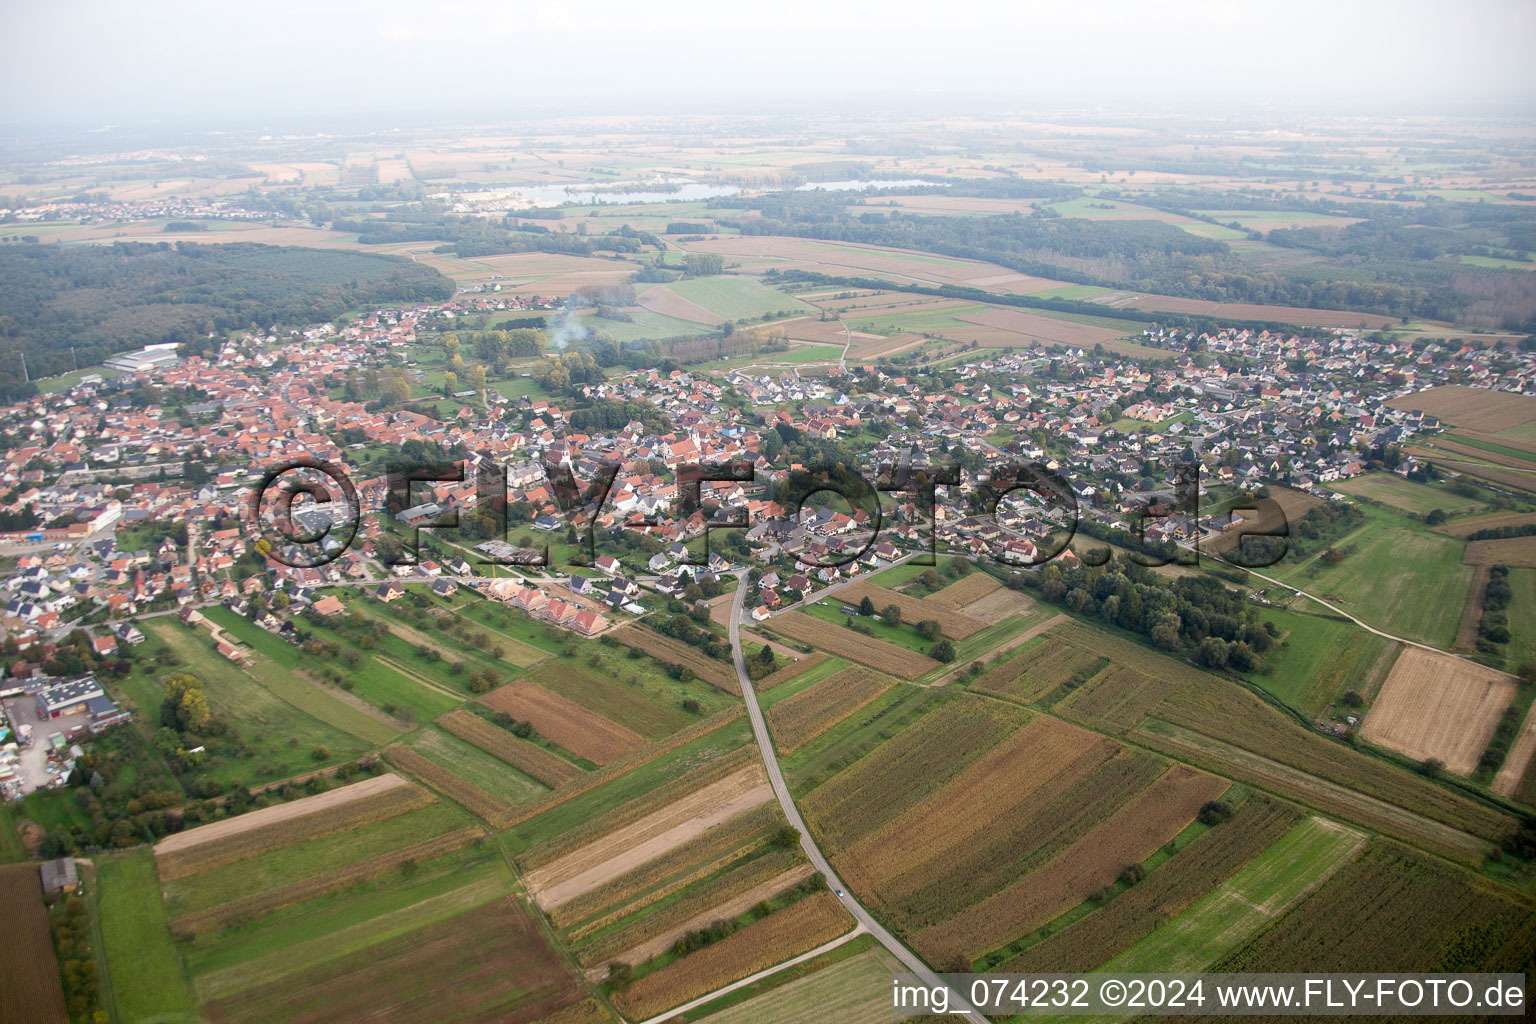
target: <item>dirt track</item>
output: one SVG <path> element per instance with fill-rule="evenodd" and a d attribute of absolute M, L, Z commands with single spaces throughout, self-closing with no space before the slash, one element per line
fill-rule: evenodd
<path fill-rule="evenodd" d="M 154 847 L 155 853 L 161 855 L 231 836 L 286 820 L 332 809 L 359 798 L 409 784 L 403 777 L 389 773 L 320 794 L 257 810 L 231 818 L 197 827 L 165 838 Z"/>

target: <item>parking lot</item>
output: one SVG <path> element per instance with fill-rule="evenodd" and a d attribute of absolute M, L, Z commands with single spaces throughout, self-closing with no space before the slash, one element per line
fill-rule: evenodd
<path fill-rule="evenodd" d="M 89 726 L 90 714 L 84 711 L 50 720 L 39 720 L 34 697 L 20 696 L 2 701 L 7 716 L 14 726 L 31 725 L 33 733 L 33 741 L 30 747 L 22 748 L 19 752 L 18 772 L 21 780 L 21 795 L 52 784 L 56 777 L 49 771 L 47 755 L 50 749 L 48 738 L 52 733 L 61 732 L 67 735 L 72 728 Z"/>

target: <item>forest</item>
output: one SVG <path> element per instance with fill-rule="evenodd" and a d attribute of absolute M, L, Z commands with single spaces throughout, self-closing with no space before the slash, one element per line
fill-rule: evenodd
<path fill-rule="evenodd" d="M 453 284 L 434 269 L 398 257 L 341 251 L 249 244 L 119 243 L 109 246 L 20 245 L 0 248 L 0 394 L 9 402 L 32 391 L 23 381 L 19 354 L 24 354 L 30 378 L 36 379 L 99 363 L 112 354 L 156 343 L 178 342 L 195 352 L 207 343 L 207 334 L 279 324 L 297 327 L 333 319 L 357 307 L 446 300 L 453 295 Z"/>

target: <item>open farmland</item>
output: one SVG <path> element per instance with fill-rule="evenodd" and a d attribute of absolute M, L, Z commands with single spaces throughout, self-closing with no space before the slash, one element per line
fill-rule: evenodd
<path fill-rule="evenodd" d="M 892 975 L 905 969 L 888 953 L 879 948 L 867 950 L 817 970 L 807 976 L 786 983 L 706 1018 L 709 1024 L 804 1024 L 817 1020 L 840 1021 L 873 1021 L 890 1012 L 890 983 Z"/>
<path fill-rule="evenodd" d="M 1146 859 L 1191 822 L 1203 804 L 1218 797 L 1229 783 L 1177 764 L 1045 865 L 956 914 L 914 931 L 913 943 L 928 959 L 942 963 L 962 955 L 971 959 L 1041 926 L 1089 896 L 1092 892 L 1114 881 L 1126 865 Z"/>
<path fill-rule="evenodd" d="M 642 651 L 664 665 L 681 665 L 689 669 L 700 679 L 729 694 L 740 696 L 739 684 L 732 668 L 727 663 L 710 657 L 694 647 L 642 625 L 636 624 L 622 627 L 611 634 L 619 643 Z"/>
<path fill-rule="evenodd" d="M 0 1020 L 41 1024 L 64 1024 L 69 1020 L 46 909 L 42 896 L 37 863 L 0 864 L 0 906 L 6 907 L 5 938 L 0 945 Z"/>
<path fill-rule="evenodd" d="M 851 928 L 852 920 L 833 894 L 823 892 L 805 898 L 722 939 L 637 980 L 616 997 L 616 1002 L 631 1019 L 643 1020 L 834 939 Z"/>
<path fill-rule="evenodd" d="M 1473 516 L 1459 517 L 1434 528 L 1435 532 L 1462 539 L 1479 530 L 1492 529 L 1504 526 L 1521 526 L 1536 523 L 1536 512 L 1493 512 Z"/>
<path fill-rule="evenodd" d="M 581 774 L 581 770 L 569 762 L 529 741 L 524 740 L 472 713 L 461 709 L 451 712 L 438 720 L 438 724 L 446 731 L 496 757 L 546 786 L 554 788 L 572 781 Z"/>
<path fill-rule="evenodd" d="M 800 677 L 827 661 L 829 656 L 822 652 L 817 651 L 794 659 L 772 673 L 754 682 L 754 688 L 760 694 L 784 683 Z"/>
<path fill-rule="evenodd" d="M 684 279 L 666 286 L 682 298 L 707 310 L 719 320 L 758 320 L 770 314 L 802 315 L 812 307 L 791 295 L 766 286 L 755 278 L 732 275 L 719 275 Z"/>
<path fill-rule="evenodd" d="M 167 837 L 154 847 L 160 878 L 165 881 L 216 868 L 278 848 L 404 814 L 433 801 L 432 795 L 397 775 L 387 774 L 365 781 L 194 828 Z"/>
<path fill-rule="evenodd" d="M 540 735 L 594 764 L 602 765 L 641 748 L 645 742 L 637 734 L 575 703 L 525 680 L 517 680 L 498 688 L 479 701 L 491 710 L 506 712 L 519 721 L 529 721 Z"/>
<path fill-rule="evenodd" d="M 1407 411 L 1418 410 L 1455 425 L 1486 433 L 1496 433 L 1536 420 L 1536 399 L 1526 396 L 1459 385 L 1447 385 L 1403 396 L 1387 402 L 1388 406 Z"/>
<path fill-rule="evenodd" d="M 1232 820 L 1202 833 L 1141 881 L 1082 918 L 1057 931 L 995 968 L 999 972 L 1022 973 L 1086 970 L 1103 963 L 1160 929 L 1299 824 L 1301 815 L 1286 804 L 1253 793 L 1238 808 Z"/>
<path fill-rule="evenodd" d="M 1406 649 L 1399 657 L 1359 730 L 1363 739 L 1394 749 L 1417 760 L 1438 759 L 1452 772 L 1470 777 L 1517 688 L 1515 678 L 1463 659 L 1414 647 Z"/>
<path fill-rule="evenodd" d="M 1365 836 L 1315 816 L 1295 826 L 1215 889 L 1171 921 L 1103 965 L 1106 971 L 1148 972 L 1201 970 L 1255 933 L 1306 892 L 1346 862 L 1365 842 Z"/>
<path fill-rule="evenodd" d="M 472 812 L 496 829 L 505 828 L 516 819 L 513 805 L 494 796 L 431 759 L 404 745 L 393 745 L 385 750 L 385 756 L 403 770 Z"/>
<path fill-rule="evenodd" d="M 865 581 L 861 581 L 844 588 L 840 595 L 845 602 L 856 603 L 868 596 L 878 611 L 892 604 L 899 608 L 904 622 L 918 622 L 929 620 L 938 622 L 943 636 L 953 640 L 963 639 L 985 627 L 986 623 L 981 620 L 899 592 L 886 589 Z"/>
<path fill-rule="evenodd" d="M 832 654 L 908 680 L 914 679 L 938 667 L 939 663 L 925 656 L 831 624 L 800 612 L 791 612 L 774 616 L 765 626 L 774 632 L 819 648 Z"/>
<path fill-rule="evenodd" d="M 849 667 L 773 705 L 768 712 L 768 719 L 772 727 L 776 746 L 782 751 L 791 751 L 809 742 L 876 699 L 896 682 L 891 678 L 862 667 Z"/>
<path fill-rule="evenodd" d="M 748 768 L 701 788 L 552 861 L 529 870 L 526 879 L 540 906 L 549 909 L 613 880 L 629 870 L 665 854 L 701 834 L 705 830 L 769 800 L 772 795 L 760 768 Z"/>
<path fill-rule="evenodd" d="M 140 1021 L 173 1014 L 190 1019 L 196 1009 L 168 929 L 152 856 L 145 850 L 96 859 L 97 905 L 104 955 L 109 966 L 114 1003 L 120 1020 Z"/>
<path fill-rule="evenodd" d="M 1536 539 L 1529 537 L 1519 537 L 1476 541 L 1467 543 L 1464 558 L 1465 565 L 1483 566 L 1488 565 L 1503 565 L 1513 568 L 1536 568 Z"/>
<path fill-rule="evenodd" d="M 1424 515 L 1437 508 L 1453 515 L 1475 511 L 1483 507 L 1481 503 L 1438 487 L 1407 480 L 1392 473 L 1370 473 L 1332 484 L 1333 489 L 1351 495 L 1364 497 L 1379 501 L 1415 515 Z"/>
<path fill-rule="evenodd" d="M 924 600 L 928 605 L 952 611 L 958 611 L 966 606 L 982 599 L 1002 588 L 1002 584 L 996 578 L 985 572 L 972 572 L 928 595 Z"/>
<path fill-rule="evenodd" d="M 510 897 L 365 948 L 357 952 L 210 1003 L 205 1009 L 214 1024 L 275 1021 L 316 1022 L 335 1020 L 340 1010 L 349 1018 L 429 1023 L 448 1019 L 532 1022 L 582 999 L 586 992 L 550 946 L 531 917 Z"/>
<path fill-rule="evenodd" d="M 1352 970 L 1390 972 L 1419 970 L 1432 963 L 1452 971 L 1525 971 L 1536 948 L 1536 917 L 1527 898 L 1503 891 L 1465 871 L 1379 839 L 1322 883 L 1278 922 L 1247 945 L 1211 965 L 1216 971 L 1329 971 L 1346 962 Z"/>

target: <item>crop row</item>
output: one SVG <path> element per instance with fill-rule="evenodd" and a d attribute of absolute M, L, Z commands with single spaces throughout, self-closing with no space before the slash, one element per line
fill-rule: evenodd
<path fill-rule="evenodd" d="M 397 744 L 386 748 L 385 755 L 390 761 L 469 810 L 499 831 L 509 827 L 514 814 L 513 806 L 463 779 L 455 773 L 407 747 Z"/>
<path fill-rule="evenodd" d="M 640 820 L 672 803 L 685 799 L 700 789 L 736 773 L 747 767 L 761 764 L 755 747 L 740 747 L 690 771 L 574 828 L 568 830 L 525 853 L 520 859 L 525 870 L 532 870 L 548 864 L 605 836 L 609 833 Z"/>
<path fill-rule="evenodd" d="M 568 928 L 568 937 L 578 942 L 618 921 L 758 852 L 767 830 L 781 820 L 777 804 L 769 802 L 735 816 L 687 842 L 551 910 L 550 918 L 558 927 Z"/>
<path fill-rule="evenodd" d="M 1049 681 L 1050 677 L 1031 670 L 1043 665 L 1049 665 L 1058 658 L 1070 654 L 1072 650 L 1051 635 L 1034 644 L 1021 647 L 1010 658 L 995 664 L 969 683 L 970 689 L 1028 703 L 1037 700 L 1059 684 Z"/>
<path fill-rule="evenodd" d="M 622 927 L 608 931 L 576 951 L 579 961 L 586 966 L 600 965 L 620 954 L 664 934 L 668 934 L 726 902 L 799 866 L 806 869 L 794 882 L 800 881 L 811 872 L 799 850 L 776 849 L 731 868 L 675 900 L 653 911 L 630 920 Z M 734 916 L 719 913 L 718 917 Z"/>
<path fill-rule="evenodd" d="M 663 740 L 648 745 L 595 771 L 584 773 L 570 783 L 531 802 L 521 805 L 513 815 L 508 827 L 522 823 L 587 792 L 620 777 L 630 771 L 663 756 L 732 722 L 744 713 L 744 708 L 738 705 L 727 708 L 684 729 Z"/>
<path fill-rule="evenodd" d="M 825 891 L 799 901 L 724 938 L 637 980 L 614 999 L 629 1019 L 643 1020 L 822 944 L 846 932 L 851 920 L 837 899 Z"/>
<path fill-rule="evenodd" d="M 811 741 L 876 699 L 896 682 L 890 677 L 856 665 L 838 672 L 772 706 L 768 713 L 776 745 L 781 752 L 789 752 Z"/>
<path fill-rule="evenodd" d="M 215 869 L 277 849 L 328 835 L 349 831 L 365 825 L 395 817 L 434 802 L 435 796 L 416 785 L 404 784 L 340 804 L 317 807 L 315 812 L 284 819 L 261 827 L 233 833 L 214 840 L 157 854 L 156 861 L 161 881 L 170 881 Z"/>
<path fill-rule="evenodd" d="M 1111 902 L 994 968 L 1001 973 L 1085 972 L 1105 962 L 1167 922 L 1219 884 L 1298 823 L 1303 815 L 1287 805 L 1257 793 L 1246 799 L 1229 821 L 1205 832 L 1134 887 L 1114 897 Z"/>
<path fill-rule="evenodd" d="M 988 573 L 982 572 L 973 572 L 959 580 L 936 591 L 924 599 L 926 603 L 942 609 L 957 610 L 975 602 L 1000 588 L 1002 584 Z"/>
<path fill-rule="evenodd" d="M 631 625 L 615 631 L 612 636 L 622 644 L 642 651 L 663 665 L 680 665 L 689 669 L 697 677 L 717 689 L 735 696 L 741 696 L 740 686 L 733 666 L 709 656 L 692 646 L 643 626 Z"/>
<path fill-rule="evenodd" d="M 569 782 L 582 774 L 580 769 L 552 753 L 530 742 L 519 739 L 503 729 L 468 711 L 457 709 L 437 719 L 437 724 L 447 731 L 521 771 L 552 789 Z"/>
<path fill-rule="evenodd" d="M 821 839 L 832 853 L 844 848 L 937 789 L 1030 718 L 1028 712 L 1016 707 L 956 697 L 954 696 L 814 790 L 803 800 L 802 811 L 818 826 Z"/>
<path fill-rule="evenodd" d="M 1223 780 L 1175 765 L 1146 790 L 1040 868 L 1030 872 L 984 900 L 913 933 L 915 949 L 931 962 L 952 963 L 961 957 L 972 959 L 1034 930 L 1114 880 L 1126 866 L 1143 861 L 1191 822 L 1202 805 L 1217 796 L 1228 784 Z"/>
<path fill-rule="evenodd" d="M 389 852 L 337 870 L 234 900 L 203 910 L 179 916 L 169 921 L 172 932 L 181 936 L 196 936 L 250 922 L 276 910 L 342 890 L 398 870 L 408 862 L 419 863 L 434 859 L 466 846 L 483 836 L 484 832 L 476 826 L 467 826 L 452 832 Z"/>
<path fill-rule="evenodd" d="M 493 710 L 505 712 L 517 719 L 528 721 L 540 735 L 563 748 L 597 765 L 603 765 L 644 746 L 644 740 L 634 732 L 580 705 L 525 680 L 514 680 L 481 698 L 480 702 Z"/>
<path fill-rule="evenodd" d="M 909 680 L 914 679 L 938 667 L 939 663 L 923 655 L 798 612 L 791 612 L 771 618 L 769 626 L 775 632 L 861 664 Z"/>
<path fill-rule="evenodd" d="M 769 675 L 753 683 L 757 692 L 764 692 L 792 679 L 796 678 L 828 660 L 828 655 L 820 651 L 816 651 L 790 662 Z"/>

